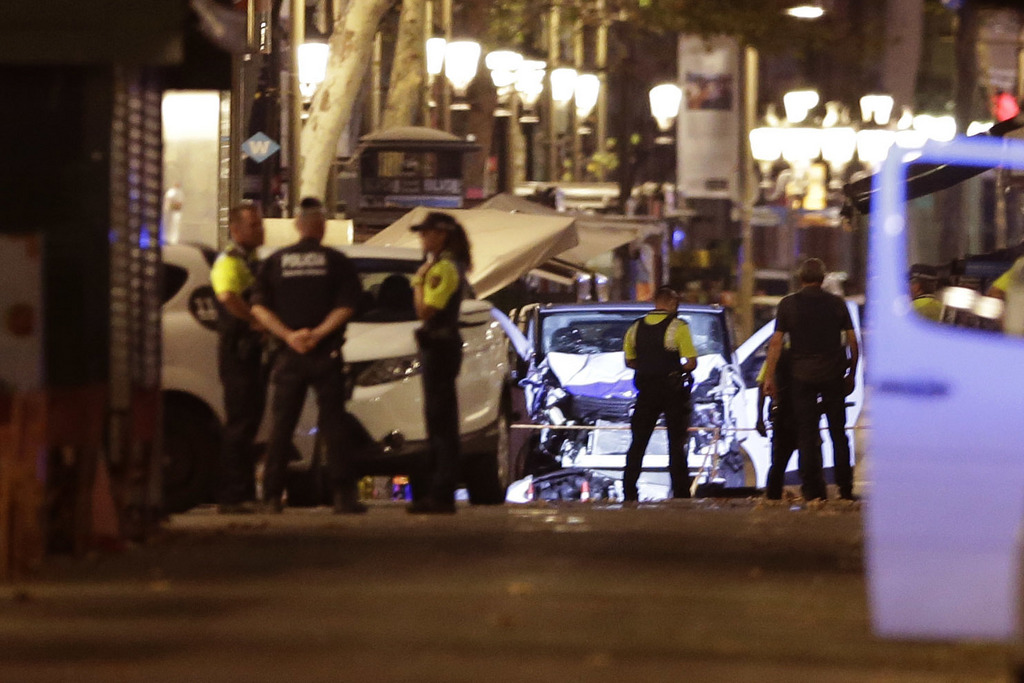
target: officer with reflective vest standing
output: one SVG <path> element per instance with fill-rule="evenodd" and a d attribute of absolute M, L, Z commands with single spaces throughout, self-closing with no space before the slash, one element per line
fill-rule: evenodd
<path fill-rule="evenodd" d="M 346 389 L 341 349 L 346 325 L 355 313 L 361 296 L 361 285 L 354 267 L 344 254 L 321 244 L 326 229 L 326 218 L 322 203 L 316 198 L 302 199 L 295 222 L 300 238 L 296 244 L 277 251 L 264 262 L 258 273 L 253 308 L 254 316 L 286 345 L 277 353 L 271 378 L 274 388 L 271 410 L 272 422 L 264 480 L 264 498 L 272 512 L 281 512 L 287 465 L 292 447 L 292 437 L 310 386 L 315 390 L 318 402 L 318 428 L 326 446 L 328 474 L 334 492 L 334 513 L 363 513 L 367 508 L 358 500 L 356 472 L 344 450 L 352 446 L 347 424 L 351 421 L 345 409 Z"/>
<path fill-rule="evenodd" d="M 229 228 L 231 242 L 215 261 L 210 274 L 212 286 L 219 303 L 218 332 L 218 369 L 222 384 L 226 420 L 222 448 L 218 512 L 237 513 L 253 512 L 255 454 L 254 441 L 265 408 L 266 378 L 264 359 L 263 328 L 252 315 L 250 303 L 257 265 L 257 249 L 264 243 L 264 230 L 260 208 L 253 204 L 242 204 L 229 209 Z"/>
<path fill-rule="evenodd" d="M 674 498 L 689 498 L 691 481 L 687 460 L 687 447 L 691 408 L 690 399 L 691 372 L 697 367 L 697 356 L 688 325 L 677 317 L 678 295 L 671 287 L 660 287 L 654 295 L 655 309 L 632 324 L 626 333 L 623 344 L 626 365 L 635 370 L 634 381 L 637 397 L 631 422 L 632 440 L 627 453 L 623 480 L 625 501 L 632 502 L 639 500 L 637 484 L 642 467 L 643 457 L 659 417 L 664 413 L 669 445 L 669 470 Z"/>
<path fill-rule="evenodd" d="M 413 481 L 413 501 L 407 510 L 414 514 L 450 514 L 455 512 L 454 493 L 460 466 L 460 432 L 456 381 L 462 362 L 462 340 L 459 330 L 460 305 L 467 289 L 466 272 L 472 268 L 469 242 L 463 227 L 451 216 L 442 212 L 430 212 L 422 223 L 412 227 L 420 236 L 426 261 L 413 280 L 414 300 L 417 317 L 424 322 L 415 334 L 420 352 L 424 398 L 424 414 L 429 444 L 428 459 Z"/>

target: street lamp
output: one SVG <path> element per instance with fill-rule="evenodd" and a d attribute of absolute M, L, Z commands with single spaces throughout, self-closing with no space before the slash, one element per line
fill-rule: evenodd
<path fill-rule="evenodd" d="M 457 97 L 465 97 L 468 87 L 476 76 L 481 49 L 480 44 L 475 41 L 467 40 L 447 42 L 445 47 L 444 60 L 444 71 Z M 452 104 L 451 109 L 468 109 L 469 105 L 464 102 Z"/>
<path fill-rule="evenodd" d="M 586 73 L 577 75 L 574 86 L 575 111 L 578 122 L 581 122 L 587 118 L 593 110 L 597 103 L 600 91 L 600 80 L 598 75 Z"/>
<path fill-rule="evenodd" d="M 792 124 L 801 123 L 806 119 L 810 111 L 819 104 L 819 96 L 817 92 L 813 90 L 794 90 L 784 94 L 783 101 L 787 120 Z"/>
<path fill-rule="evenodd" d="M 830 165 L 831 173 L 830 188 L 834 190 L 842 189 L 843 183 L 843 174 L 847 166 L 852 159 L 857 147 L 857 138 L 856 131 L 849 126 L 823 128 L 821 142 L 821 156 Z"/>
<path fill-rule="evenodd" d="M 515 89 L 524 107 L 524 112 L 520 118 L 520 123 L 537 123 L 539 119 L 534 112 L 536 106 L 543 91 L 546 63 L 541 60 L 524 60 L 516 72 Z"/>
<path fill-rule="evenodd" d="M 485 66 L 490 70 L 493 83 L 498 90 L 514 85 L 517 71 L 522 65 L 524 61 L 524 57 L 515 51 L 505 50 L 497 50 L 488 53 L 485 58 Z"/>
<path fill-rule="evenodd" d="M 575 69 L 567 67 L 553 69 L 550 75 L 551 87 L 551 94 L 552 98 L 557 105 L 566 105 L 573 98 L 576 80 L 578 75 Z"/>
<path fill-rule="evenodd" d="M 655 119 L 662 135 L 655 139 L 656 144 L 667 144 L 671 142 L 671 136 L 667 135 L 672 127 L 679 112 L 682 99 L 682 90 L 675 83 L 664 83 L 654 86 L 649 92 L 649 98 L 651 113 Z"/>
<path fill-rule="evenodd" d="M 433 37 L 426 40 L 426 69 L 431 81 L 443 72 L 444 68 L 445 50 L 447 42 L 445 38 L 437 37 Z"/>
<path fill-rule="evenodd" d="M 821 18 L 825 12 L 824 8 L 819 3 L 806 3 L 790 7 L 785 10 L 785 14 L 795 18 L 810 20 Z"/>
<path fill-rule="evenodd" d="M 883 126 L 888 125 L 892 112 L 894 101 L 892 96 L 881 94 L 871 94 L 860 97 L 860 104 L 862 115 L 862 119 L 864 123 L 869 123 L 873 121 L 876 125 Z"/>
<path fill-rule="evenodd" d="M 318 42 L 307 42 L 298 46 L 298 75 L 300 90 L 305 102 L 310 101 L 318 86 L 325 80 L 329 53 L 329 44 Z"/>
<path fill-rule="evenodd" d="M 514 86 L 517 78 L 516 72 L 525 59 L 519 53 L 507 50 L 497 50 L 487 54 L 485 58 L 485 65 L 490 71 L 492 81 L 496 89 L 499 106 L 493 115 L 501 117 L 511 116 L 512 112 L 509 107 L 510 96 L 514 91 Z"/>

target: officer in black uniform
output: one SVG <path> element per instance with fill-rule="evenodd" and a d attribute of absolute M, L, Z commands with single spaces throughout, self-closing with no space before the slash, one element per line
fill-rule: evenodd
<path fill-rule="evenodd" d="M 697 356 L 687 324 L 677 318 L 678 294 L 670 287 L 660 287 L 654 297 L 655 309 L 637 321 L 628 329 L 623 342 L 626 366 L 635 369 L 634 382 L 638 393 L 631 422 L 632 440 L 627 452 L 623 483 L 625 500 L 632 503 L 638 500 L 637 484 L 642 467 L 643 456 L 659 417 L 664 413 L 669 445 L 669 470 L 674 498 L 690 498 L 690 479 L 687 458 L 687 444 L 691 410 L 690 399 L 691 372 L 696 368 Z"/>
<path fill-rule="evenodd" d="M 781 500 L 785 484 L 785 475 L 790 458 L 797 447 L 797 436 L 792 397 L 790 393 L 790 351 L 785 346 L 780 354 L 775 373 L 776 387 L 775 396 L 770 400 L 769 415 L 772 430 L 771 445 L 771 463 L 768 471 L 765 498 L 771 500 Z M 757 378 L 758 388 L 758 417 L 755 428 L 761 436 L 767 437 L 767 426 L 764 419 L 764 406 L 766 395 L 764 391 L 764 381 L 767 369 L 767 360 L 762 366 Z"/>
<path fill-rule="evenodd" d="M 423 323 L 416 333 L 420 354 L 424 395 L 424 412 L 429 444 L 427 461 L 413 480 L 413 501 L 407 510 L 414 514 L 455 513 L 454 494 L 460 463 L 460 433 L 456 381 L 462 362 L 462 340 L 459 330 L 460 305 L 467 288 L 465 274 L 471 267 L 470 246 L 463 227 L 451 216 L 442 212 L 430 212 L 422 223 L 411 228 L 419 233 L 427 260 L 413 279 L 414 303 L 417 316 Z"/>
<path fill-rule="evenodd" d="M 231 242 L 226 250 L 219 255 L 211 270 L 211 282 L 219 304 L 218 331 L 218 371 L 222 383 L 226 420 L 222 449 L 218 511 L 222 513 L 253 513 L 255 453 L 254 440 L 262 418 L 265 405 L 266 379 L 262 328 L 251 314 L 250 302 L 258 263 L 256 251 L 264 242 L 264 233 L 261 211 L 255 204 L 241 204 L 229 210 L 229 228 Z"/>
<path fill-rule="evenodd" d="M 269 331 L 284 342 L 284 347 L 278 352 L 271 377 L 274 387 L 271 409 L 272 423 L 264 480 L 264 498 L 271 511 L 280 512 L 293 433 L 310 385 L 316 390 L 319 412 L 318 427 L 326 445 L 329 475 L 334 492 L 334 512 L 339 513 L 363 513 L 367 508 L 358 500 L 356 475 L 343 450 L 348 444 L 347 424 L 351 421 L 345 410 L 346 391 L 341 352 L 346 324 L 354 315 L 361 296 L 361 285 L 354 267 L 342 253 L 322 245 L 326 222 L 322 203 L 314 198 L 302 199 L 296 224 L 301 239 L 296 244 L 276 252 L 264 262 L 257 276 L 253 313 Z"/>

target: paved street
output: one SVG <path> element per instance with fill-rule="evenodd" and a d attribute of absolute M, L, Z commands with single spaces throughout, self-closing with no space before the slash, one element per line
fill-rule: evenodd
<path fill-rule="evenodd" d="M 78 560 L 55 558 L 34 582 L 0 588 L 0 681 L 825 681 L 1006 681 L 1007 650 L 995 645 L 890 642 L 873 638 L 867 625 L 860 506 L 834 503 L 813 511 L 747 500 L 708 500 L 625 509 L 588 504 L 461 509 L 456 517 L 411 517 L 396 503 L 378 503 L 363 517 L 334 517 L 325 509 L 290 509 L 280 516 L 225 517 L 203 509 L 172 518 L 159 540 L 121 553 Z"/>

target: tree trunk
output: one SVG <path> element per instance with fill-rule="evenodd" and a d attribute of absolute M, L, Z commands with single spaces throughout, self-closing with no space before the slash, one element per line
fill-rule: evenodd
<path fill-rule="evenodd" d="M 978 85 L 977 45 L 980 26 L 977 3 L 970 0 L 964 4 L 959 13 L 955 41 L 955 56 L 956 72 L 954 101 L 957 130 L 964 131 L 974 115 L 974 107 Z M 967 184 L 961 183 L 940 194 L 936 213 L 942 220 L 938 258 L 939 262 L 959 258 L 970 251 L 970 229 L 965 221 L 964 200 Z"/>
<path fill-rule="evenodd" d="M 386 129 L 401 126 L 411 126 L 417 123 L 424 91 L 425 53 L 425 0 L 403 0 L 394 59 L 390 75 L 387 99 L 382 119 L 382 128 Z"/>
<path fill-rule="evenodd" d="M 466 93 L 471 106 L 466 127 L 468 134 L 474 136 L 476 144 L 480 145 L 480 150 L 466 155 L 464 163 L 464 185 L 468 197 L 483 196 L 484 184 L 488 159 L 490 155 L 494 126 L 493 116 L 496 105 L 496 94 L 490 78 L 490 73 L 485 67 L 482 55 L 477 74 Z M 478 1 L 465 3 L 462 7 L 462 15 L 455 29 L 465 35 L 482 36 L 488 35 L 490 3 Z"/>
<path fill-rule="evenodd" d="M 924 0 L 888 0 L 886 4 L 885 43 L 882 76 L 882 91 L 891 94 L 895 100 L 894 118 L 898 118 L 901 106 L 915 107 L 915 92 L 920 61 L 923 30 Z"/>
<path fill-rule="evenodd" d="M 349 122 L 371 62 L 374 35 L 382 17 L 394 0 L 360 0 L 350 3 L 348 10 L 336 22 L 330 41 L 330 54 L 326 78 L 317 91 L 310 110 L 310 115 L 302 131 L 301 144 L 301 166 L 300 197 L 313 197 L 324 198 L 331 166 L 336 154 L 339 137 Z"/>

